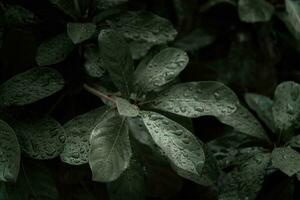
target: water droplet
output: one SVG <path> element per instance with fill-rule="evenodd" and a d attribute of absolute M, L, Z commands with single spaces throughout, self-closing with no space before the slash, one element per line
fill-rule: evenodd
<path fill-rule="evenodd" d="M 220 95 L 219 92 L 215 92 L 214 95 L 215 99 L 219 100 L 220 99 Z"/>
<path fill-rule="evenodd" d="M 180 107 L 180 111 L 184 113 L 186 112 L 186 108 L 184 107 Z"/>
<path fill-rule="evenodd" d="M 195 110 L 199 112 L 204 112 L 204 108 L 200 106 L 198 107 L 196 107 Z"/>
<path fill-rule="evenodd" d="M 172 133 L 178 136 L 182 135 L 183 133 L 183 131 L 181 130 L 176 130 Z"/>

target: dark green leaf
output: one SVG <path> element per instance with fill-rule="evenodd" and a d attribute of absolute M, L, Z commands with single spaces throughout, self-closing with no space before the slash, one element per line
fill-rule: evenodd
<path fill-rule="evenodd" d="M 290 141 L 288 142 L 288 146 L 289 145 L 294 148 L 300 148 L 300 135 L 295 135 L 297 136 L 292 137 Z"/>
<path fill-rule="evenodd" d="M 174 80 L 179 74 L 186 66 L 188 62 L 188 58 L 187 54 L 183 51 L 179 49 L 173 48 L 166 48 L 161 51 L 152 58 L 146 65 L 142 64 L 139 65 L 135 72 L 135 83 L 137 88 L 144 92 L 150 91 L 154 91 L 166 84 Z"/>
<path fill-rule="evenodd" d="M 62 77 L 59 72 L 53 69 L 44 67 L 36 67 L 22 73 L 18 74 L 7 81 L 0 86 L 0 106 L 20 105 L 24 105 L 32 103 L 42 99 L 51 95 L 62 89 L 64 85 L 64 81 Z"/>
<path fill-rule="evenodd" d="M 76 5 L 75 2 L 77 1 L 78 3 L 78 0 L 53 0 L 49 0 L 49 1 L 66 14 L 72 17 L 73 18 L 77 18 L 81 15 L 80 14 L 77 8 L 76 9 Z"/>
<path fill-rule="evenodd" d="M 239 0 L 238 5 L 239 16 L 242 21 L 251 23 L 260 22 L 265 22 L 270 20 L 274 12 L 274 7 L 268 2 L 264 0 Z"/>
<path fill-rule="evenodd" d="M 100 54 L 98 48 L 91 46 L 92 47 L 87 47 L 84 52 L 85 61 L 84 68 L 85 66 L 85 70 L 89 76 L 97 78 L 102 77 L 105 71 L 104 68 Z"/>
<path fill-rule="evenodd" d="M 137 106 L 132 104 L 128 101 L 125 99 L 119 97 L 115 97 L 116 101 L 116 103 L 117 109 L 119 113 L 121 116 L 130 117 L 135 117 L 139 115 L 139 110 Z"/>
<path fill-rule="evenodd" d="M 105 115 L 104 119 L 96 126 L 91 135 L 90 140 L 91 147 L 89 155 L 89 163 L 93 173 L 93 180 L 103 182 L 110 182 L 115 180 L 128 168 L 130 160 L 132 153 L 129 138 L 128 131 L 128 127 L 126 121 L 124 117 L 120 117 L 117 112 L 114 110 Z"/>
<path fill-rule="evenodd" d="M 30 11 L 18 5 L 9 5 L 4 8 L 4 13 L 5 23 L 9 26 L 14 26 L 25 25 L 33 23 L 35 23 L 35 18 L 34 14 Z"/>
<path fill-rule="evenodd" d="M 283 21 L 285 22 L 297 39 L 299 39 L 300 37 L 300 4 L 298 1 L 290 0 L 285 0 L 285 5 L 287 13 L 288 14 L 284 13 L 282 17 L 283 17 Z"/>
<path fill-rule="evenodd" d="M 169 159 L 172 165 L 177 172 L 182 176 L 186 178 L 197 182 L 200 175 L 205 161 L 205 157 L 204 152 L 202 148 L 202 144 L 193 134 L 183 127 L 175 122 L 157 113 L 148 111 L 142 111 L 141 114 L 142 118 L 154 141 L 162 150 Z"/>
<path fill-rule="evenodd" d="M 67 26 L 67 33 L 69 37 L 73 42 L 74 44 L 78 44 L 82 42 L 91 38 L 94 34 L 96 30 L 96 25 L 92 23 L 68 23 Z"/>
<path fill-rule="evenodd" d="M 1 120 L 0 121 L 0 142 L 1 140 L 0 147 L 0 181 L 16 181 L 19 172 L 20 162 L 20 157 L 21 155 L 19 143 L 18 144 L 17 138 L 13 130 L 8 124 Z"/>
<path fill-rule="evenodd" d="M 136 60 L 141 58 L 147 54 L 147 53 L 155 44 L 147 42 L 133 41 L 132 40 L 129 44 L 130 49 L 132 57 L 132 58 Z"/>
<path fill-rule="evenodd" d="M 69 121 L 63 126 L 66 132 L 67 137 L 66 140 L 63 152 L 61 153 L 60 157 L 62 161 L 72 165 L 78 165 L 88 163 L 88 156 L 90 148 L 89 138 L 92 132 L 96 125 L 100 122 L 107 111 L 107 107 L 101 107 L 94 110 L 88 112 L 84 114 L 78 116 L 74 118 Z"/>
<path fill-rule="evenodd" d="M 100 9 L 106 9 L 116 6 L 126 3 L 129 0 L 97 0 L 97 8 Z"/>
<path fill-rule="evenodd" d="M 272 153 L 272 162 L 273 166 L 289 176 L 293 176 L 295 174 L 300 171 L 300 154 L 296 151 L 290 148 L 286 147 L 281 147 L 279 148 L 275 148 Z"/>
<path fill-rule="evenodd" d="M 63 33 L 52 38 L 47 41 L 43 42 L 38 48 L 36 55 L 36 61 L 39 66 L 51 65 L 59 63 L 65 60 L 72 51 L 74 47 L 74 45 L 67 35 L 67 34 Z"/>
<path fill-rule="evenodd" d="M 108 71 L 113 81 L 116 86 L 127 98 L 130 94 L 132 86 L 132 77 L 134 70 L 133 60 L 132 60 L 130 51 L 128 45 L 125 40 L 121 35 L 114 31 L 109 29 L 107 30 L 102 30 L 99 35 L 99 44 L 100 54 L 103 60 L 103 64 Z"/>

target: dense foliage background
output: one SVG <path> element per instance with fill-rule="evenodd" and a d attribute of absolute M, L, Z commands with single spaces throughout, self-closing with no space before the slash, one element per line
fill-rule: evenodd
<path fill-rule="evenodd" d="M 134 186 L 131 192 L 145 193 L 148 199 L 200 199 L 209 200 L 218 199 L 231 200 L 240 199 L 279 200 L 300 199 L 300 164 L 299 145 L 300 88 L 299 84 L 300 80 L 300 2 L 293 0 L 147 0 L 87 0 L 83 1 L 51 0 L 38 1 L 32 0 L 5 0 L 0 2 L 0 84 L 4 84 L 13 77 L 24 72 L 36 73 L 31 79 L 36 82 L 50 69 L 56 69 L 49 81 L 54 80 L 58 71 L 65 83 L 60 82 L 59 75 L 55 83 L 40 83 L 47 85 L 51 84 L 51 89 L 59 92 L 39 91 L 45 98 L 36 97 L 34 103 L 19 103 L 18 99 L 26 98 L 6 91 L 27 89 L 20 84 L 0 89 L 0 119 L 4 120 L 17 132 L 25 133 L 21 142 L 27 140 L 26 130 L 32 131 L 37 135 L 45 129 L 56 129 L 57 122 L 67 127 L 66 123 L 75 117 L 81 115 L 104 105 L 107 99 L 100 100 L 90 86 L 105 85 L 107 94 L 117 94 L 106 70 L 92 58 L 96 50 L 98 34 L 101 30 L 110 28 L 123 35 L 128 43 L 136 66 L 147 55 L 156 54 L 168 46 L 181 49 L 188 53 L 189 62 L 177 79 L 170 83 L 205 81 L 219 81 L 231 88 L 239 98 L 241 104 L 249 110 L 262 125 L 269 141 L 254 140 L 245 137 L 226 123 L 221 123 L 216 115 L 202 116 L 188 120 L 166 113 L 168 117 L 182 124 L 204 143 L 221 170 L 216 179 L 200 184 L 193 180 L 181 177 L 161 158 L 157 159 L 147 147 L 139 147 L 146 156 L 144 162 L 150 162 L 149 166 L 140 168 L 144 171 L 147 167 L 144 189 Z M 23 149 L 17 184 L 3 182 L 0 188 L 0 200 L 13 199 L 62 199 L 66 200 L 127 199 L 144 199 L 143 195 L 131 196 L 124 191 L 128 191 L 128 186 L 116 186 L 102 182 L 92 181 L 92 173 L 89 164 L 75 165 L 65 164 L 59 156 L 60 152 L 53 152 L 45 159 L 39 155 L 30 155 L 31 149 Z M 269 123 L 266 110 L 259 110 L 268 107 L 273 98 L 288 102 L 292 109 L 285 111 L 294 117 L 289 127 L 278 130 L 278 121 Z M 152 19 L 150 14 L 140 14 L 144 19 L 140 22 L 141 30 L 135 27 L 128 31 L 122 29 L 122 25 L 129 24 L 130 18 L 124 17 L 128 11 L 141 12 L 147 11 L 166 19 L 154 19 L 153 23 L 143 24 L 143 20 Z M 114 43 L 109 40 L 120 37 L 103 33 L 99 39 L 105 51 L 112 55 L 119 50 L 118 44 L 123 44 L 123 38 Z M 276 163 L 274 158 L 272 167 L 263 167 L 260 161 L 251 162 L 252 158 L 265 161 L 265 158 L 257 158 L 253 155 L 265 156 L 260 152 L 271 153 L 273 157 L 287 155 L 290 159 Z M 40 45 L 59 35 L 58 42 L 42 51 Z M 59 5 L 65 1 L 68 8 L 76 2 L 77 14 L 68 12 Z M 75 23 L 92 23 L 80 36 Z M 256 96 L 247 96 L 250 92 L 271 98 L 256 101 Z M 142 31 L 157 27 L 157 38 L 155 32 L 144 36 Z M 36 119 L 45 117 L 48 124 L 37 124 L 31 119 Z M 134 182 L 140 176 L 132 173 L 128 180 Z M 47 66 L 42 73 L 31 68 Z M 277 112 L 277 116 L 285 116 L 284 109 Z M 233 179 L 228 178 L 232 171 L 237 173 Z M 278 90 L 277 85 L 284 82 L 288 83 Z M 52 52 L 58 46 L 63 52 Z M 0 146 L 4 144 L 5 136 L 1 137 Z M 262 167 L 263 175 L 255 169 Z M 236 189 L 242 194 L 233 194 Z M 6 178 L 1 177 L 0 165 L 0 182 Z M 3 147 L 0 151 L 0 156 L 4 153 Z M 0 157 L 0 162 L 5 162 L 5 159 Z M 1 132 L 5 125 L 0 124 Z M 63 144 L 66 138 L 60 138 Z M 33 87 L 32 92 L 38 92 Z M 101 178 L 106 180 L 112 177 Z M 115 48 L 110 49 L 110 44 Z M 136 171 L 140 170 L 138 165 Z"/>

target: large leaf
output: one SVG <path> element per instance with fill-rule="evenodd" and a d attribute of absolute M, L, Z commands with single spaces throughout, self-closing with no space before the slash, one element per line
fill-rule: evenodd
<path fill-rule="evenodd" d="M 260 22 L 265 22 L 270 20 L 274 12 L 274 8 L 271 4 L 264 0 L 239 0 L 238 4 L 238 8 L 239 16 L 242 21 L 251 23 Z"/>
<path fill-rule="evenodd" d="M 19 172 L 20 162 L 20 157 L 21 155 L 19 143 L 18 144 L 17 138 L 13 130 L 8 124 L 1 120 L 0 121 L 0 142 L 1 140 L 0 147 L 0 181 L 16 181 Z"/>
<path fill-rule="evenodd" d="M 68 23 L 67 26 L 67 33 L 69 37 L 73 42 L 74 44 L 78 44 L 82 42 L 91 38 L 94 34 L 96 30 L 96 25 L 92 23 Z"/>
<path fill-rule="evenodd" d="M 146 64 L 140 64 L 136 70 L 134 75 L 136 87 L 143 92 L 152 91 L 156 90 L 162 86 L 174 80 L 179 74 L 186 66 L 189 60 L 187 54 L 183 51 L 179 49 L 175 48 L 166 48 L 161 51 L 157 54 Z"/>
<path fill-rule="evenodd" d="M 256 94 L 248 93 L 245 95 L 245 99 L 249 107 L 256 112 L 259 117 L 273 132 L 275 131 L 274 122 L 273 116 L 272 113 L 273 100 L 265 96 L 260 95 Z"/>
<path fill-rule="evenodd" d="M 91 135 L 90 140 L 91 147 L 89 155 L 89 163 L 93 173 L 93 180 L 103 182 L 110 182 L 115 180 L 128 168 L 130 160 L 132 153 L 129 139 L 128 128 L 125 117 L 120 117 L 117 112 L 114 110 L 106 114 L 105 118 L 96 126 Z"/>
<path fill-rule="evenodd" d="M 294 82 L 290 81 L 286 82 L 284 82 L 277 86 L 274 96 L 273 116 L 274 118 L 275 124 L 279 130 L 287 130 L 290 128 L 294 128 L 293 125 L 298 126 L 300 125 L 300 85 Z"/>
<path fill-rule="evenodd" d="M 200 176 L 205 161 L 205 157 L 204 152 L 202 148 L 202 143 L 190 132 L 179 124 L 157 113 L 149 111 L 142 111 L 141 114 L 142 118 L 154 141 L 162 150 L 169 159 L 172 165 L 177 172 L 182 176 L 188 179 L 192 180 L 196 182 Z"/>
<path fill-rule="evenodd" d="M 130 117 L 134 117 L 138 116 L 139 112 L 139 111 L 138 107 L 132 104 L 128 101 L 125 99 L 119 97 L 115 97 L 116 101 L 116 103 L 117 109 L 120 115 L 123 116 Z"/>
<path fill-rule="evenodd" d="M 0 106 L 21 105 L 29 104 L 49 96 L 53 94 L 62 89 L 64 85 L 64 81 L 62 77 L 59 72 L 53 69 L 44 67 L 36 67 L 24 72 L 16 75 L 9 80 L 4 83 L 0 86 Z"/>
<path fill-rule="evenodd" d="M 250 112 L 240 105 L 237 96 L 227 87 L 220 82 L 206 81 L 204 82 L 194 82 L 179 84 L 172 87 L 166 90 L 159 96 L 153 100 L 150 104 L 152 108 L 174 113 L 182 116 L 189 117 L 212 116 L 216 117 L 222 122 L 233 127 L 237 130 L 254 137 L 265 138 L 264 131 L 259 123 Z"/>
<path fill-rule="evenodd" d="M 95 127 L 102 119 L 104 115 L 107 111 L 107 107 L 101 107 L 86 113 L 78 116 L 74 118 L 69 121 L 63 126 L 66 132 L 66 136 L 67 136 L 63 151 L 60 156 L 62 161 L 72 165 L 78 165 L 88 163 L 88 157 L 90 146 L 89 139 L 92 132 Z"/>
<path fill-rule="evenodd" d="M 119 90 L 127 96 L 129 96 L 131 91 L 132 85 L 132 76 L 134 71 L 134 67 L 133 62 L 130 51 L 128 45 L 123 37 L 115 31 L 111 30 L 102 30 L 99 35 L 98 39 L 99 43 L 100 54 L 103 60 L 103 64 L 108 71 L 114 83 Z"/>
<path fill-rule="evenodd" d="M 36 55 L 36 61 L 39 66 L 43 66 L 56 64 L 61 62 L 65 60 L 72 51 L 74 47 L 73 43 L 69 38 L 67 34 L 63 33 L 63 34 L 58 35 L 42 43 L 38 48 Z"/>
<path fill-rule="evenodd" d="M 90 46 L 85 49 L 84 54 L 85 61 L 84 65 L 86 73 L 90 76 L 93 77 L 97 78 L 102 77 L 105 71 L 104 68 L 100 54 L 98 48 L 97 48 L 93 46 Z"/>
<path fill-rule="evenodd" d="M 142 167 L 138 161 L 134 160 L 131 160 L 130 165 L 126 171 L 115 181 L 107 184 L 109 195 L 111 200 L 142 200 L 146 199 L 146 187 L 144 177 L 144 171 Z"/>
<path fill-rule="evenodd" d="M 286 22 L 287 26 L 293 31 L 293 33 L 298 40 L 300 37 L 300 4 L 298 1 L 292 0 L 285 0 L 285 4 L 287 13 L 287 15 L 283 15 L 283 21 Z"/>
<path fill-rule="evenodd" d="M 46 159 L 51 159 L 57 157 L 63 151 L 64 145 L 66 139 L 65 132 L 62 126 L 55 120 L 49 116 L 44 116 L 42 117 L 37 117 L 24 119 L 20 119 L 12 122 L 13 127 L 19 140 L 21 146 L 21 150 L 23 151 L 31 157 L 35 159 L 45 160 Z"/>
<path fill-rule="evenodd" d="M 156 44 L 160 44 L 165 43 L 174 39 L 178 32 L 173 28 L 172 24 L 168 20 L 158 16 L 149 12 L 139 11 L 141 12 L 128 12 L 122 15 L 120 15 L 117 19 L 112 22 L 112 26 L 119 32 L 121 33 L 127 38 L 137 41 L 141 41 L 148 42 Z"/>
<path fill-rule="evenodd" d="M 289 176 L 293 176 L 295 174 L 300 171 L 300 154 L 296 151 L 290 148 L 286 147 L 281 147 L 279 148 L 275 148 L 272 153 L 272 162 L 273 166 Z"/>

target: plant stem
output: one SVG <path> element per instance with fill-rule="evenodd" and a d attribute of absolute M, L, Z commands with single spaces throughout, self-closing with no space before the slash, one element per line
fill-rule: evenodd
<path fill-rule="evenodd" d="M 115 106 L 116 104 L 115 98 L 114 100 L 112 97 L 106 95 L 99 91 L 94 88 L 93 88 L 86 84 L 83 84 L 83 88 L 92 94 L 100 98 L 102 98 L 112 102 Z"/>

